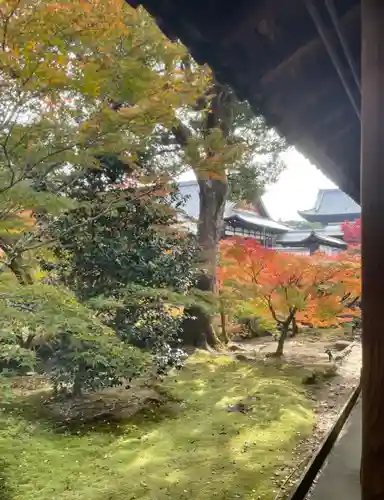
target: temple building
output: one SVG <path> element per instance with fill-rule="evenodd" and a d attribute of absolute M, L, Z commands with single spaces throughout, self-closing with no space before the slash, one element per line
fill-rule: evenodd
<path fill-rule="evenodd" d="M 243 202 L 236 203 L 228 201 L 225 207 L 224 217 L 223 238 L 234 236 L 257 239 L 263 246 L 281 251 L 310 255 L 318 251 L 330 254 L 334 254 L 347 248 L 347 244 L 342 239 L 342 235 L 339 223 L 337 227 L 338 234 L 328 234 L 327 228 L 323 228 L 311 230 L 296 230 L 280 222 L 273 221 L 263 201 L 261 199 L 253 204 L 247 204 Z M 197 233 L 197 223 L 199 216 L 199 187 L 196 180 L 179 182 L 179 192 L 187 198 L 180 217 L 184 228 L 192 233 Z"/>
<path fill-rule="evenodd" d="M 347 195 L 339 189 L 321 189 L 318 193 L 314 207 L 308 210 L 299 211 L 299 215 L 309 222 L 316 223 L 321 223 L 325 227 L 331 224 L 341 224 L 347 220 L 351 222 L 361 217 L 361 207 Z"/>
<path fill-rule="evenodd" d="M 313 208 L 303 211 L 299 211 L 299 215 L 309 222 L 321 224 L 322 228 L 315 231 L 324 235 L 340 239 L 344 237 L 341 226 L 344 222 L 348 221 L 352 222 L 361 217 L 361 207 L 347 195 L 339 189 L 320 189 Z"/>
<path fill-rule="evenodd" d="M 280 236 L 293 230 L 285 225 L 274 221 L 269 217 L 262 216 L 258 209 L 261 203 L 247 209 L 243 209 L 241 204 L 227 202 L 224 215 L 224 223 L 223 238 L 233 236 L 251 237 L 256 239 L 264 246 L 270 248 L 275 247 L 278 241 Z"/>
<path fill-rule="evenodd" d="M 253 204 L 247 204 L 243 202 L 237 203 L 229 201 L 226 203 L 224 215 L 224 225 L 222 237 L 239 236 L 256 238 L 263 245 L 267 247 L 273 247 L 277 244 L 278 237 L 293 230 L 286 225 L 273 221 L 261 199 Z M 191 180 L 178 183 L 180 193 L 187 198 L 180 218 L 183 222 L 183 226 L 193 233 L 197 232 L 197 221 L 199 217 L 199 187 L 197 181 Z"/>
<path fill-rule="evenodd" d="M 277 245 L 275 249 L 291 253 L 296 253 L 308 255 L 311 255 L 318 251 L 331 255 L 346 249 L 348 246 L 341 238 L 333 237 L 323 233 L 321 229 L 314 230 L 294 230 L 281 235 L 277 240 Z"/>
<path fill-rule="evenodd" d="M 346 220 L 352 222 L 361 217 L 361 211 L 360 206 L 356 203 L 346 194 L 339 189 L 320 189 L 313 208 L 307 210 L 299 211 L 299 215 L 309 223 L 321 225 L 320 227 L 310 230 L 296 230 L 290 233 L 284 234 L 279 240 L 279 244 L 292 251 L 296 249 L 309 248 L 311 253 L 318 250 L 328 253 L 334 253 L 343 249 L 347 248 L 347 244 L 343 241 L 344 235 L 341 226 Z"/>

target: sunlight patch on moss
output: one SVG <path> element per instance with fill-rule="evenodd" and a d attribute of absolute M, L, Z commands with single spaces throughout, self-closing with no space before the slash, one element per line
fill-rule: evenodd
<path fill-rule="evenodd" d="M 188 359 L 184 369 L 167 377 L 162 387 L 177 403 L 178 409 L 173 416 L 159 415 L 155 418 L 144 414 L 125 424 L 120 424 L 119 434 L 100 432 L 90 432 L 84 435 L 60 435 L 47 423 L 29 420 L 25 415 L 4 411 L 0 418 L 0 452 L 7 464 L 7 478 L 15 500 L 130 500 L 209 499 L 230 500 L 234 498 L 272 500 L 273 478 L 276 467 L 290 463 L 290 452 L 299 439 L 311 434 L 314 418 L 310 401 L 306 399 L 299 372 L 262 366 L 242 364 L 227 357 L 200 352 Z M 228 411 L 228 406 L 243 402 L 250 407 L 248 412 Z"/>

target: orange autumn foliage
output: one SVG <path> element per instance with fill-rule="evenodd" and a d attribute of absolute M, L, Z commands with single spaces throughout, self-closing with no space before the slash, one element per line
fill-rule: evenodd
<path fill-rule="evenodd" d="M 259 311 L 261 302 L 265 315 L 271 315 L 278 325 L 288 328 L 293 320 L 319 327 L 336 325 L 346 321 L 360 312 L 355 307 L 360 296 L 360 264 L 358 256 L 346 252 L 335 257 L 331 257 L 320 254 L 312 256 L 293 255 L 264 248 L 254 239 L 232 238 L 222 241 L 221 248 L 220 285 L 222 289 L 235 290 L 246 300 L 257 302 Z"/>

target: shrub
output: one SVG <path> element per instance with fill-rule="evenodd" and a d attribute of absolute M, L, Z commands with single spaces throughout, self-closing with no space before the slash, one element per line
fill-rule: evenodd
<path fill-rule="evenodd" d="M 267 335 L 276 335 L 278 332 L 275 322 L 270 317 L 266 315 L 262 307 L 255 301 L 242 301 L 239 305 L 234 315 L 234 321 L 243 326 L 242 327 L 243 337 L 252 338 Z"/>
<path fill-rule="evenodd" d="M 182 312 L 182 307 L 170 307 L 168 300 L 188 300 L 188 298 L 180 294 L 170 292 L 166 289 L 157 290 L 137 285 L 132 285 L 118 292 L 118 299 L 99 297 L 89 301 L 90 306 L 98 311 L 99 317 L 116 332 L 117 336 L 126 343 L 142 349 L 152 354 L 152 360 L 157 371 L 163 374 L 167 369 L 180 366 L 186 354 L 180 348 L 181 327 L 183 319 Z"/>
<path fill-rule="evenodd" d="M 5 335 L 0 334 L 0 373 L 3 375 L 11 375 L 15 373 L 23 375 L 36 369 L 36 358 L 35 353 L 29 349 L 24 348 L 17 344 L 7 343 Z"/>
<path fill-rule="evenodd" d="M 118 340 L 112 330 L 100 322 L 88 308 L 78 302 L 66 289 L 40 284 L 28 286 L 16 286 L 10 291 L 0 294 L 0 316 L 1 370 L 22 373 L 31 369 L 47 374 L 56 389 L 69 390 L 76 396 L 83 390 L 95 390 L 102 387 L 118 385 L 125 379 L 137 375 L 146 365 L 145 357 L 139 350 Z"/>
<path fill-rule="evenodd" d="M 257 241 L 238 238 L 230 238 L 221 243 L 221 265 L 226 270 L 222 273 L 225 277 L 224 287 L 230 288 L 255 305 L 262 302 L 264 311 L 273 319 L 280 331 L 275 356 L 283 356 L 284 343 L 291 328 L 294 335 L 297 333 L 297 321 L 326 326 L 341 323 L 346 316 L 355 316 L 359 312 L 354 310 L 360 296 L 360 264 L 355 257 L 348 260 L 344 257 L 331 258 L 321 254 L 314 257 L 292 255 L 264 248 Z"/>
<path fill-rule="evenodd" d="M 107 326 L 113 329 L 117 337 L 127 343 L 151 353 L 156 368 L 161 372 L 172 366 L 179 366 L 184 355 L 178 347 L 181 334 L 181 316 L 174 316 L 167 305 L 174 303 L 170 295 L 178 295 L 177 300 L 187 294 L 194 282 L 194 262 L 197 251 L 195 237 L 180 233 L 177 227 L 176 209 L 180 207 L 183 199 L 166 183 L 160 190 L 150 185 L 141 187 L 116 184 L 116 179 L 126 180 L 126 166 L 116 159 L 111 159 L 108 164 L 102 163 L 100 170 L 87 172 L 86 178 L 78 181 L 80 192 L 77 188 L 74 194 L 81 199 L 85 196 L 90 207 L 95 213 L 103 212 L 104 204 L 118 201 L 114 208 L 95 220 L 82 206 L 70 212 L 55 225 L 59 240 L 54 250 L 59 261 L 56 271 L 60 281 L 72 289 L 80 301 L 87 302 Z"/>

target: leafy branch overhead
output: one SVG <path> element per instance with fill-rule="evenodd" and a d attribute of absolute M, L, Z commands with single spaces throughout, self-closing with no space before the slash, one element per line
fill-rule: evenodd
<path fill-rule="evenodd" d="M 156 26 L 145 13 L 124 7 L 122 3 L 111 1 L 73 2 L 65 0 L 37 2 L 30 4 L 14 0 L 1 4 L 0 80 L 2 97 L 0 109 L 0 220 L 9 226 L 9 219 L 26 210 L 49 212 L 56 215 L 72 207 L 67 190 L 87 169 L 98 168 L 105 155 L 115 155 L 126 167 L 128 173 L 140 168 L 140 155 L 149 148 L 153 149 L 158 127 L 170 126 L 174 117 L 174 110 L 196 100 L 209 76 L 205 69 L 196 69 L 193 82 L 181 78 L 180 62 L 185 55 L 185 50 L 181 45 L 168 43 Z M 8 262 L 37 243 L 31 233 L 19 244 Z M 14 239 L 1 247 L 5 253 L 9 253 L 9 243 L 16 244 Z M 160 165 L 162 160 L 160 155 L 157 160 Z"/>
<path fill-rule="evenodd" d="M 2 305 L 5 314 L 2 367 L 21 366 L 24 354 L 27 365 L 49 374 L 57 388 L 71 387 L 74 393 L 100 385 L 112 385 L 138 371 L 149 361 L 160 372 L 179 365 L 184 355 L 180 348 L 188 324 L 212 346 L 217 341 L 210 317 L 221 310 L 225 296 L 216 294 L 215 274 L 224 205 L 228 197 L 253 201 L 282 169 L 279 153 L 286 147 L 283 141 L 258 117 L 253 117 L 247 104 L 239 102 L 231 89 L 215 80 L 207 67 L 198 67 L 181 44 L 169 42 L 146 13 L 113 0 L 27 2 L 12 0 L 0 4 L 0 254 L 0 286 L 4 286 Z M 197 238 L 181 232 L 176 216 L 184 204 L 173 181 L 189 168 L 198 176 L 201 206 Z"/>
<path fill-rule="evenodd" d="M 72 386 L 73 392 L 99 385 L 117 383 L 122 376 L 129 378 L 140 369 L 152 348 L 161 367 L 172 364 L 177 348 L 170 348 L 168 340 L 177 341 L 180 320 L 169 313 L 167 304 L 156 295 L 156 287 L 170 286 L 169 294 L 181 298 L 191 284 L 192 261 L 196 247 L 187 236 L 183 241 L 175 228 L 175 210 L 168 205 L 174 198 L 169 182 L 179 161 L 158 139 L 160 131 L 173 126 L 176 110 L 194 104 L 211 77 L 206 68 L 195 68 L 192 80 L 183 78 L 182 62 L 187 52 L 181 45 L 169 43 L 148 15 L 111 0 L 22 2 L 11 0 L 0 5 L 0 81 L 2 97 L 0 105 L 0 219 L 1 283 L 12 286 L 2 297 L 5 318 L 13 327 L 4 329 L 2 368 L 22 352 L 30 359 L 36 357 L 35 368 L 49 373 L 56 386 Z M 101 318 L 101 311 L 92 311 L 83 304 L 93 294 L 127 299 L 129 306 L 124 316 Z M 136 304 L 121 290 L 132 285 L 152 288 L 152 296 L 144 297 L 136 287 Z M 143 300 L 148 304 L 144 325 L 138 318 Z M 72 288 L 74 297 L 61 287 L 60 282 Z M 133 341 L 146 351 L 143 361 L 143 352 L 132 347 Z M 36 304 L 36 297 L 41 297 L 42 304 Z"/>

